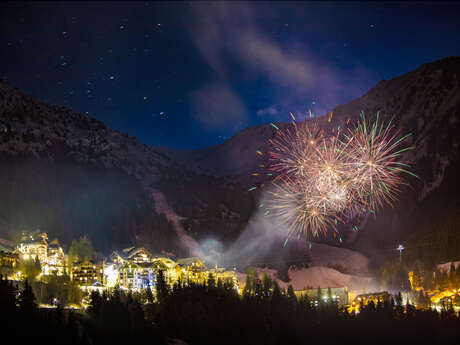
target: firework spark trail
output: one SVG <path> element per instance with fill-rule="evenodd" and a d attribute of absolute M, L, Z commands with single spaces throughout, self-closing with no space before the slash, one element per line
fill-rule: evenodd
<path fill-rule="evenodd" d="M 317 127 L 310 128 L 305 122 L 298 124 L 293 122 L 291 127 L 289 127 L 284 131 L 277 131 L 278 136 L 273 140 L 269 139 L 270 145 L 271 143 L 275 150 L 270 152 L 271 170 L 278 176 L 293 176 L 297 175 L 304 176 L 308 174 L 308 164 L 323 136 Z"/>
<path fill-rule="evenodd" d="M 268 207 L 276 217 L 277 222 L 284 224 L 288 227 L 288 238 L 292 235 L 297 233 L 300 234 L 317 236 L 319 232 L 326 234 L 328 227 L 334 228 L 334 223 L 332 219 L 332 213 L 317 206 L 317 197 L 311 189 L 311 185 L 307 182 L 297 181 L 286 178 L 283 182 L 274 184 L 274 191 L 270 192 L 271 196 Z"/>
<path fill-rule="evenodd" d="M 292 113 L 292 124 L 282 131 L 276 126 L 276 137 L 268 142 L 274 147 L 270 154 L 270 169 L 274 174 L 273 180 L 274 192 L 270 192 L 272 198 L 267 203 L 267 212 L 279 222 L 288 226 L 288 237 L 294 234 L 303 234 L 308 238 L 321 233 L 325 235 L 330 228 L 336 232 L 337 222 L 345 222 L 365 212 L 372 212 L 386 204 L 393 205 L 399 191 L 399 187 L 406 183 L 399 174 L 406 173 L 416 176 L 406 169 L 410 166 L 409 162 L 401 160 L 401 155 L 412 147 L 401 147 L 408 135 L 399 138 L 400 132 L 390 120 L 387 124 L 380 122 L 379 113 L 371 124 L 361 112 L 361 120 L 344 134 L 340 130 L 339 126 L 332 136 L 327 136 L 316 126 L 310 128 L 307 122 L 297 123 Z"/>
<path fill-rule="evenodd" d="M 395 129 L 395 127 L 390 120 L 386 126 L 382 121 L 379 125 L 379 114 L 377 114 L 375 122 L 370 123 L 361 112 L 361 119 L 353 130 L 349 130 L 349 134 L 345 136 L 348 148 L 344 152 L 347 163 L 353 172 L 352 182 L 353 188 L 357 195 L 355 197 L 356 201 L 371 210 L 376 210 L 386 204 L 393 205 L 397 198 L 400 186 L 406 183 L 400 175 L 401 171 L 416 176 L 404 168 L 411 166 L 409 162 L 400 160 L 401 154 L 406 151 L 412 149 L 412 147 L 399 148 L 404 141 L 411 134 L 398 138 L 400 131 Z"/>

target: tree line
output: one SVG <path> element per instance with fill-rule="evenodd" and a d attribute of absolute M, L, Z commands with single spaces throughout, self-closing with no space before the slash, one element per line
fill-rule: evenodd
<path fill-rule="evenodd" d="M 168 285 L 161 270 L 154 288 L 134 293 L 116 287 L 102 292 L 95 291 L 91 293 L 89 305 L 85 311 L 75 312 L 60 308 L 44 310 L 38 309 L 33 292 L 27 281 L 20 291 L 9 281 L 1 278 L 0 289 L 2 323 L 15 338 L 34 336 L 34 344 L 37 340 L 49 344 L 59 343 L 92 344 L 167 344 L 178 338 L 189 344 L 296 344 L 310 343 L 321 344 L 371 342 L 375 344 L 400 343 L 428 341 L 433 344 L 446 344 L 458 342 L 460 320 L 451 307 L 446 306 L 441 313 L 428 309 L 420 310 L 409 304 L 404 306 L 401 296 L 386 302 L 370 303 L 355 314 L 339 306 L 332 298 L 312 300 L 306 296 L 296 297 L 291 286 L 287 289 L 280 288 L 277 282 L 266 276 L 261 280 L 255 274 L 248 274 L 247 284 L 240 295 L 232 282 L 216 279 L 211 273 L 205 284 L 196 284 L 189 281 L 179 281 L 172 286 Z"/>

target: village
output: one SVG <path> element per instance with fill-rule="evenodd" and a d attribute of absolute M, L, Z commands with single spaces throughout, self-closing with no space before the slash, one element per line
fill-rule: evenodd
<path fill-rule="evenodd" d="M 154 287 L 158 271 L 162 271 L 168 284 L 171 286 L 179 280 L 203 285 L 208 278 L 209 274 L 213 275 L 216 280 L 229 281 L 238 289 L 239 284 L 234 271 L 225 270 L 216 266 L 212 269 L 208 269 L 200 259 L 196 257 L 184 258 L 175 260 L 164 256 L 154 255 L 144 248 L 129 247 L 118 252 L 114 251 L 109 258 L 98 261 L 88 258 L 71 257 L 70 253 L 66 254 L 57 239 L 49 242 L 46 232 L 36 231 L 32 233 L 24 232 L 19 242 L 13 247 L 0 244 L 0 265 L 1 273 L 11 280 L 35 279 L 40 280 L 47 277 L 68 275 L 73 282 L 85 292 L 118 286 L 123 289 L 135 292 Z"/>
<path fill-rule="evenodd" d="M 57 239 L 49 241 L 46 233 L 37 230 L 33 232 L 24 232 L 18 242 L 12 246 L 7 244 L 5 240 L 0 241 L 0 274 L 10 280 L 22 284 L 26 279 L 40 284 L 40 293 L 43 294 L 43 287 L 58 281 L 58 289 L 73 287 L 75 291 L 70 293 L 73 297 L 68 305 L 75 309 L 84 308 L 92 291 L 102 292 L 115 287 L 134 293 L 140 294 L 148 290 L 154 293 L 158 275 L 161 270 L 167 284 L 171 287 L 178 283 L 206 285 L 209 279 L 230 284 L 241 295 L 250 275 L 239 273 L 235 269 L 227 270 L 217 265 L 209 269 L 199 257 L 173 258 L 163 255 L 154 255 L 144 248 L 130 247 L 119 251 L 115 251 L 107 258 L 96 260 L 90 255 L 75 255 L 73 245 L 67 255 Z M 445 282 L 442 289 L 434 289 L 425 291 L 416 272 L 408 272 L 411 290 L 399 295 L 402 304 L 410 303 L 421 308 L 432 307 L 439 311 L 450 306 L 457 311 L 460 307 L 460 297 L 457 277 L 449 278 L 456 266 L 452 264 L 442 271 Z M 360 294 L 349 290 L 347 286 L 316 287 L 310 286 L 294 292 L 298 299 L 307 296 L 313 305 L 329 300 L 351 312 L 359 313 L 360 309 L 372 302 L 376 306 L 383 303 L 388 303 L 394 298 L 399 299 L 387 291 L 374 291 Z M 61 302 L 56 298 L 52 298 L 52 303 L 40 303 L 42 308 L 55 307 Z"/>

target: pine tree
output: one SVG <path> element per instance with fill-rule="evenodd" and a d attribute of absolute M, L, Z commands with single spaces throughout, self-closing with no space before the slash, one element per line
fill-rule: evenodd
<path fill-rule="evenodd" d="M 296 296 L 293 288 L 292 285 L 289 285 L 287 291 L 287 295 L 291 306 L 293 310 L 295 310 L 297 302 L 297 298 Z"/>
<path fill-rule="evenodd" d="M 317 292 L 317 304 L 319 308 L 322 304 L 323 300 L 322 292 L 320 287 L 318 287 Z"/>
<path fill-rule="evenodd" d="M 156 284 L 156 295 L 157 301 L 161 303 L 169 294 L 169 287 L 164 276 L 164 274 L 163 270 L 159 270 L 157 275 Z"/>
<path fill-rule="evenodd" d="M 148 303 L 153 304 L 154 302 L 154 297 L 150 286 L 147 286 L 145 293 L 146 299 Z"/>
<path fill-rule="evenodd" d="M 34 265 L 36 272 L 38 272 L 37 275 L 40 274 L 40 273 L 42 269 L 40 261 L 38 257 L 38 256 L 35 258 Z"/>
<path fill-rule="evenodd" d="M 217 287 L 220 291 L 223 287 L 223 283 L 221 278 L 218 278 L 217 281 Z"/>
<path fill-rule="evenodd" d="M 422 280 L 419 266 L 417 265 L 415 265 L 412 278 L 412 289 L 414 289 L 418 288 L 422 286 Z"/>
<path fill-rule="evenodd" d="M 210 272 L 208 275 L 207 284 L 208 288 L 213 289 L 211 288 L 215 288 L 216 284 L 216 282 L 213 274 Z"/>
<path fill-rule="evenodd" d="M 7 317 L 11 316 L 15 312 L 16 308 L 16 290 L 13 286 L 11 282 L 8 281 L 6 277 L 5 277 L 0 274 L 0 303 L 2 310 L 1 315 Z"/>
<path fill-rule="evenodd" d="M 380 273 L 380 283 L 383 289 L 387 289 L 389 284 L 389 275 L 388 270 L 386 267 L 382 267 Z"/>
<path fill-rule="evenodd" d="M 395 302 L 397 306 L 401 306 L 402 304 L 403 299 L 402 296 L 401 292 L 398 292 L 398 293 L 395 298 Z"/>
<path fill-rule="evenodd" d="M 456 287 L 456 268 L 453 262 L 451 262 L 449 273 L 449 286 L 451 289 Z"/>
<path fill-rule="evenodd" d="M 264 298 L 268 298 L 270 295 L 270 290 L 272 285 L 272 281 L 270 277 L 265 273 L 264 274 L 262 281 L 262 294 Z"/>
<path fill-rule="evenodd" d="M 24 288 L 21 292 L 18 299 L 19 309 L 22 314 L 27 316 L 32 317 L 34 316 L 37 309 L 37 306 L 35 300 L 35 296 L 32 290 L 32 288 L 27 279 L 26 279 L 24 283 Z"/>
<path fill-rule="evenodd" d="M 252 281 L 250 276 L 248 273 L 245 280 L 245 284 L 243 290 L 243 297 L 248 298 L 252 295 L 253 291 Z"/>
<path fill-rule="evenodd" d="M 98 290 L 96 290 L 91 292 L 90 299 L 90 304 L 88 308 L 88 314 L 94 318 L 95 319 L 96 319 L 100 316 L 103 304 L 105 301 L 101 295 L 100 294 Z"/>

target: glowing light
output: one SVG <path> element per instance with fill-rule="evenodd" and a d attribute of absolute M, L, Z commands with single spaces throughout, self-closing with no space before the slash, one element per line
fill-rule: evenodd
<path fill-rule="evenodd" d="M 327 136 L 315 126 L 310 127 L 307 122 L 296 123 L 294 115 L 290 114 L 293 120 L 292 124 L 283 130 L 277 129 L 275 138 L 268 140 L 274 149 L 269 152 L 270 164 L 269 168 L 273 173 L 273 181 L 274 190 L 269 192 L 272 198 L 265 203 L 272 216 L 280 222 L 288 226 L 288 237 L 295 232 L 316 237 L 319 232 L 326 234 L 328 230 L 337 231 L 336 226 L 339 222 L 344 222 L 367 212 L 375 214 L 375 210 L 386 204 L 393 205 L 399 191 L 399 187 L 405 183 L 400 174 L 405 173 L 418 177 L 404 168 L 409 167 L 409 162 L 402 160 L 400 155 L 413 147 L 400 147 L 409 134 L 400 138 L 392 122 L 385 124 L 379 120 L 379 113 L 373 123 L 369 122 L 362 112 L 360 121 L 345 133 L 341 133 L 339 126 L 332 136 Z M 353 226 L 353 231 L 358 231 L 357 226 Z M 331 112 L 329 120 L 333 119 Z"/>

